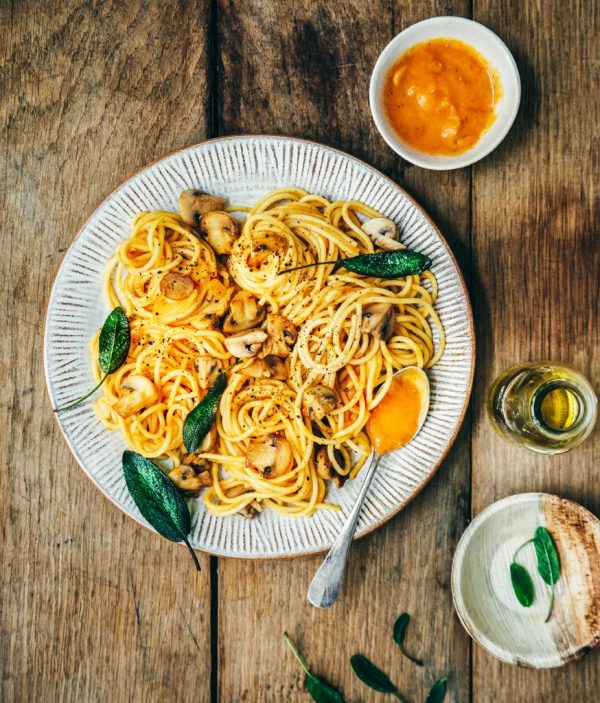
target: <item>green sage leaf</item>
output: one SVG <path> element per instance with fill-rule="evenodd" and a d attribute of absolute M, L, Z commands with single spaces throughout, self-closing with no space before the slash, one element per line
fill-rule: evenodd
<path fill-rule="evenodd" d="M 312 674 L 305 663 L 286 632 L 284 632 L 284 640 L 301 666 L 306 675 L 305 683 L 307 689 L 314 701 L 318 703 L 345 703 L 342 694 L 322 679 Z"/>
<path fill-rule="evenodd" d="M 535 530 L 533 541 L 537 559 L 537 566 L 539 574 L 546 584 L 552 585 L 557 582 L 560 575 L 560 564 L 558 552 L 554 541 L 549 531 L 544 527 L 539 527 Z"/>
<path fill-rule="evenodd" d="M 510 565 L 510 571 L 511 581 L 514 593 L 521 605 L 525 607 L 530 607 L 534 600 L 534 586 L 528 571 L 521 565 L 513 561 Z"/>
<path fill-rule="evenodd" d="M 323 265 L 334 265 L 334 271 L 340 268 L 362 275 L 388 279 L 392 279 L 405 276 L 419 274 L 431 266 L 431 259 L 422 253 L 408 249 L 403 250 L 383 251 L 332 261 L 316 262 L 282 270 L 277 275 L 281 275 L 306 268 Z"/>
<path fill-rule="evenodd" d="M 220 399 L 227 385 L 227 377 L 225 373 L 221 372 L 214 383 L 200 403 L 194 407 L 192 411 L 188 414 L 184 422 L 183 429 L 183 440 L 187 453 L 193 453 L 198 449 L 203 440 L 210 430 L 216 418 Z"/>
<path fill-rule="evenodd" d="M 130 450 L 126 450 L 123 454 L 122 462 L 124 475 L 128 490 L 141 513 L 154 529 L 165 538 L 175 542 L 184 542 L 192 555 L 196 568 L 200 570 L 198 560 L 187 538 L 191 528 L 191 519 L 188 507 L 180 492 L 170 479 L 150 460 Z"/>
<path fill-rule="evenodd" d="M 355 654 L 350 657 L 350 662 L 356 676 L 368 686 L 377 691 L 385 693 L 397 693 L 397 689 L 385 673 L 381 670 L 367 658 L 361 654 Z"/>
<path fill-rule="evenodd" d="M 122 307 L 116 307 L 108 316 L 101 330 L 99 338 L 99 348 L 98 357 L 100 368 L 107 374 L 112 374 L 122 366 L 126 360 L 130 346 L 130 328 L 128 319 Z"/>
<path fill-rule="evenodd" d="M 446 694 L 447 682 L 447 677 L 443 677 L 434 683 L 434 684 L 430 690 L 425 703 L 441 703 L 444 699 Z"/>
<path fill-rule="evenodd" d="M 105 382 L 107 376 L 119 369 L 126 360 L 129 352 L 130 344 L 130 328 L 128 319 L 122 307 L 116 307 L 107 317 L 100 332 L 98 357 L 100 369 L 105 373 L 96 386 L 90 391 L 75 401 L 55 409 L 54 412 L 61 412 L 76 407 L 92 395 Z"/>
<path fill-rule="evenodd" d="M 394 624 L 393 631 L 393 639 L 400 649 L 401 653 L 419 666 L 424 666 L 423 661 L 412 656 L 405 651 L 404 646 L 404 640 L 408 624 L 410 620 L 408 613 L 402 613 L 397 619 Z"/>
<path fill-rule="evenodd" d="M 550 586 L 550 599 L 549 606 L 545 622 L 549 620 L 553 611 L 554 601 L 554 585 L 560 576 L 560 562 L 558 552 L 554 541 L 549 531 L 544 527 L 540 526 L 535 530 L 533 541 L 536 554 L 538 572 L 545 583 Z"/>

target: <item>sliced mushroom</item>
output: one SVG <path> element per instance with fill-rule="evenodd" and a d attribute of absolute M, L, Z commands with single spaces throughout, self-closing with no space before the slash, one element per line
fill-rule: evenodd
<path fill-rule="evenodd" d="M 202 487 L 210 486 L 212 483 L 208 462 L 203 462 L 199 463 L 181 464 L 169 472 L 168 476 L 178 488 L 187 494 L 194 496 L 198 496 Z"/>
<path fill-rule="evenodd" d="M 395 315 L 393 305 L 388 303 L 374 303 L 363 308 L 361 330 L 379 339 L 386 341 L 393 335 L 395 327 Z"/>
<path fill-rule="evenodd" d="M 249 358 L 256 355 L 267 338 L 267 333 L 261 329 L 251 329 L 224 339 L 224 343 L 226 348 L 230 354 L 238 358 Z"/>
<path fill-rule="evenodd" d="M 293 465 L 293 456 L 290 444 L 286 438 L 280 434 L 272 433 L 266 437 L 259 439 L 254 439 L 249 442 L 246 458 L 246 467 L 251 470 L 255 471 L 265 478 L 269 479 L 276 478 L 290 471 Z"/>
<path fill-rule="evenodd" d="M 223 211 L 212 211 L 203 215 L 200 221 L 200 231 L 217 254 L 231 254 L 232 247 L 239 234 L 239 226 L 237 221 L 230 215 Z"/>
<path fill-rule="evenodd" d="M 194 364 L 199 384 L 201 388 L 206 389 L 213 385 L 222 367 L 221 363 L 219 359 L 215 359 L 209 356 L 200 356 L 195 359 Z"/>
<path fill-rule="evenodd" d="M 260 507 L 257 501 L 253 501 L 247 505 L 237 514 L 247 519 L 253 519 L 260 510 Z M 251 492 L 251 489 L 246 488 L 242 485 L 235 486 L 227 492 L 227 497 L 232 498 Z"/>
<path fill-rule="evenodd" d="M 297 331 L 295 325 L 289 320 L 283 316 L 275 313 L 267 314 L 266 325 L 266 330 L 269 337 L 262 350 L 262 355 L 276 355 L 284 358 L 289 355 L 297 339 Z"/>
<path fill-rule="evenodd" d="M 305 416 L 312 420 L 321 420 L 338 406 L 339 402 L 339 396 L 335 390 L 324 385 L 318 384 L 307 387 L 302 398 L 302 411 Z"/>
<path fill-rule="evenodd" d="M 334 480 L 338 488 L 341 488 L 344 484 L 347 477 L 337 473 L 333 463 L 329 457 L 327 447 L 322 447 L 317 451 L 315 463 L 317 474 L 325 480 Z M 341 454 L 338 450 L 334 450 L 334 454 L 338 463 L 341 463 Z"/>
<path fill-rule="evenodd" d="M 211 451 L 215 445 L 217 440 L 217 430 L 214 424 L 213 425 L 202 441 L 198 449 L 198 453 L 206 453 Z"/>
<path fill-rule="evenodd" d="M 287 380 L 287 371 L 284 363 L 279 357 L 272 355 L 268 355 L 263 358 L 255 358 L 246 366 L 238 371 L 240 374 L 251 377 L 260 379 L 264 378 L 268 379 L 283 380 Z"/>
<path fill-rule="evenodd" d="M 194 289 L 194 283 L 191 277 L 177 272 L 169 272 L 162 277 L 160 284 L 160 290 L 166 297 L 172 300 L 181 300 L 190 296 Z"/>
<path fill-rule="evenodd" d="M 113 409 L 122 417 L 127 418 L 154 403 L 158 400 L 158 392 L 153 382 L 146 377 L 141 375 L 132 375 L 123 380 L 122 387 L 130 392 L 121 398 L 114 404 Z"/>
<path fill-rule="evenodd" d="M 251 253 L 248 257 L 246 263 L 250 269 L 258 269 L 267 261 L 272 254 L 287 247 L 289 242 L 281 235 L 274 233 L 270 233 L 259 239 L 253 241 Z"/>
<path fill-rule="evenodd" d="M 362 228 L 369 236 L 374 243 L 381 248 L 387 250 L 394 250 L 403 249 L 406 247 L 398 241 L 399 234 L 396 224 L 388 218 L 382 217 L 378 217 L 368 220 L 362 224 Z"/>
<path fill-rule="evenodd" d="M 263 322 L 266 316 L 266 310 L 264 306 L 258 304 L 257 300 L 252 294 L 247 291 L 240 291 L 232 298 L 229 306 L 230 312 L 224 321 L 223 326 L 223 330 L 225 334 L 232 334 L 258 326 Z"/>
<path fill-rule="evenodd" d="M 197 226 L 202 216 L 212 211 L 218 211 L 222 210 L 225 203 L 224 199 L 206 194 L 199 190 L 195 189 L 190 189 L 182 192 L 179 197 L 179 212 L 182 218 L 186 223 Z"/>

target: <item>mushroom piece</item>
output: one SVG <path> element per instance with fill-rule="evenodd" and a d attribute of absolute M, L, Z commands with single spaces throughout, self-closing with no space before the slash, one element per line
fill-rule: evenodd
<path fill-rule="evenodd" d="M 241 510 L 237 514 L 246 519 L 253 519 L 260 510 L 260 507 L 257 501 L 252 501 Z M 237 485 L 227 491 L 227 497 L 232 498 L 251 492 L 252 489 L 245 488 L 243 485 Z"/>
<path fill-rule="evenodd" d="M 246 459 L 246 468 L 257 472 L 266 479 L 276 478 L 290 471 L 293 465 L 293 456 L 290 444 L 284 436 L 275 433 L 271 433 L 266 437 L 258 439 L 252 439 L 249 444 Z"/>
<path fill-rule="evenodd" d="M 259 269 L 269 258 L 272 254 L 288 246 L 287 240 L 281 235 L 274 233 L 270 233 L 254 241 L 253 240 L 251 253 L 248 257 L 246 262 L 249 269 Z"/>
<path fill-rule="evenodd" d="M 321 420 L 338 406 L 339 402 L 339 396 L 335 390 L 324 385 L 316 384 L 317 385 L 308 386 L 305 391 L 302 398 L 302 411 L 304 416 L 312 420 Z"/>
<path fill-rule="evenodd" d="M 160 282 L 160 290 L 168 299 L 175 300 L 181 300 L 190 296 L 194 289 L 194 283 L 191 277 L 177 272 L 172 272 L 165 273 Z"/>
<path fill-rule="evenodd" d="M 287 380 L 287 372 L 284 362 L 279 357 L 272 355 L 268 355 L 263 358 L 255 358 L 246 366 L 238 371 L 240 374 L 254 378 L 263 379 Z"/>
<path fill-rule="evenodd" d="M 376 217 L 368 220 L 362 224 L 363 231 L 367 233 L 373 242 L 382 249 L 387 250 L 398 250 L 406 247 L 398 241 L 399 232 L 396 225 L 391 219 L 383 217 Z"/>
<path fill-rule="evenodd" d="M 315 466 L 318 475 L 325 480 L 333 480 L 338 488 L 341 488 L 344 484 L 347 477 L 339 474 L 336 470 L 333 463 L 330 458 L 328 452 L 327 447 L 321 447 L 316 454 Z M 335 448 L 334 453 L 336 459 L 339 464 L 341 457 L 341 453 Z"/>
<path fill-rule="evenodd" d="M 230 312 L 223 322 L 223 330 L 225 334 L 232 334 L 252 328 L 257 326 L 263 322 L 266 316 L 266 310 L 264 306 L 259 305 L 257 300 L 252 294 L 247 291 L 240 291 L 231 299 L 230 306 Z"/>
<path fill-rule="evenodd" d="M 199 190 L 195 189 L 190 189 L 182 192 L 179 196 L 179 212 L 181 217 L 186 223 L 197 226 L 202 216 L 212 211 L 220 211 L 226 203 L 224 199 L 206 194 Z"/>
<path fill-rule="evenodd" d="M 284 358 L 289 355 L 297 339 L 297 331 L 295 325 L 289 320 L 283 316 L 275 313 L 270 313 L 266 319 L 266 330 L 269 337 L 262 351 L 262 355 L 275 355 Z"/>
<path fill-rule="evenodd" d="M 145 407 L 154 404 L 158 399 L 158 392 L 153 382 L 146 377 L 141 375 L 132 375 L 123 380 L 122 387 L 130 392 L 123 396 L 113 405 L 113 409 L 123 418 L 127 418 L 141 410 Z"/>
<path fill-rule="evenodd" d="M 231 254 L 233 245 L 239 234 L 239 226 L 237 221 L 230 215 L 223 211 L 212 211 L 203 215 L 200 221 L 200 231 L 217 254 Z"/>
<path fill-rule="evenodd" d="M 228 352 L 233 356 L 240 358 L 249 358 L 256 355 L 267 338 L 266 332 L 261 329 L 251 329 L 224 339 L 224 344 Z"/>
<path fill-rule="evenodd" d="M 388 341 L 394 332 L 395 326 L 395 315 L 393 305 L 388 303 L 374 303 L 363 308 L 361 330 L 375 337 L 384 341 Z"/>
<path fill-rule="evenodd" d="M 199 384 L 201 388 L 206 389 L 212 385 L 216 379 L 222 367 L 219 359 L 216 359 L 209 356 L 200 356 L 195 359 L 194 364 Z"/>
<path fill-rule="evenodd" d="M 208 432 L 202 441 L 197 451 L 199 453 L 206 453 L 211 451 L 215 445 L 217 440 L 217 430 L 215 425 L 213 424 Z"/>
<path fill-rule="evenodd" d="M 210 486 L 212 483 L 208 462 L 203 462 L 199 463 L 181 464 L 169 472 L 168 476 L 178 488 L 185 493 L 196 497 L 199 495 L 201 488 Z"/>

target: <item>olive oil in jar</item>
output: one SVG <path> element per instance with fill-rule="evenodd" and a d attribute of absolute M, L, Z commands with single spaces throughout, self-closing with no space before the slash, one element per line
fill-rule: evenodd
<path fill-rule="evenodd" d="M 597 398 L 591 385 L 582 375 L 570 368 L 550 362 L 518 364 L 506 370 L 495 379 L 488 393 L 487 406 L 489 415 L 494 428 L 503 436 L 519 443 L 534 451 L 550 454 L 565 452 L 581 443 L 590 433 L 596 421 L 597 409 Z"/>

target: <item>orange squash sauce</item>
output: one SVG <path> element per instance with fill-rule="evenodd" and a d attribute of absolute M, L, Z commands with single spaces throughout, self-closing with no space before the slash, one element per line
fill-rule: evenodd
<path fill-rule="evenodd" d="M 366 424 L 366 430 L 373 446 L 378 453 L 382 454 L 399 448 L 411 441 L 419 427 L 419 420 L 423 399 L 418 379 L 412 380 L 410 373 L 405 373 L 394 378 L 389 390 L 379 404 L 375 407 Z"/>
<path fill-rule="evenodd" d="M 394 130 L 412 148 L 433 155 L 455 155 L 463 153 L 472 147 L 495 120 L 495 107 L 501 93 L 500 82 L 496 72 L 480 54 L 466 43 L 454 39 L 438 38 L 415 45 L 398 59 L 386 76 L 383 98 L 385 111 Z"/>

